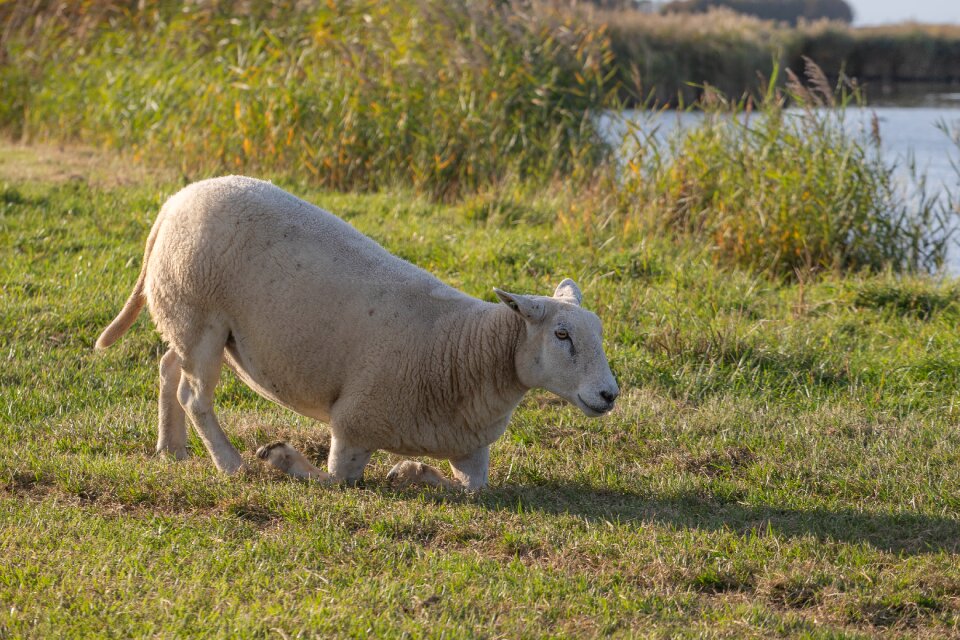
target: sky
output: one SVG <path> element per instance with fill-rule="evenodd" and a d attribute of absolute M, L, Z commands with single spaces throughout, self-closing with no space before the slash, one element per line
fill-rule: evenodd
<path fill-rule="evenodd" d="M 960 0 L 847 0 L 853 9 L 855 14 L 854 25 L 870 25 L 911 20 L 923 22 L 960 24 Z"/>

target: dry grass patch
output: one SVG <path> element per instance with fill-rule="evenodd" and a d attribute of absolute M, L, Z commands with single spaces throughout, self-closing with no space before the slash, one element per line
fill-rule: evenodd
<path fill-rule="evenodd" d="M 79 180 L 96 187 L 106 189 L 118 187 L 168 184 L 177 180 L 178 176 L 176 172 L 163 166 L 149 165 L 118 153 L 106 153 L 93 147 L 77 144 L 46 142 L 16 143 L 0 137 L 0 181 L 56 184 Z"/>

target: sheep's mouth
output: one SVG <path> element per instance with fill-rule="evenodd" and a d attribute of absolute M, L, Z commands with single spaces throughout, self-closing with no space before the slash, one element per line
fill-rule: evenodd
<path fill-rule="evenodd" d="M 613 403 L 601 408 L 596 407 L 588 403 L 577 393 L 577 397 L 582 409 L 586 409 L 585 413 L 590 417 L 597 417 L 605 414 L 612 410 L 613 406 Z"/>

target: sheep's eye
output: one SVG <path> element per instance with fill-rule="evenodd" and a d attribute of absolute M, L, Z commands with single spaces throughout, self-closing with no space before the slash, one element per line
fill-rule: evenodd
<path fill-rule="evenodd" d="M 569 339 L 569 334 L 567 330 L 561 328 L 555 331 L 555 336 L 560 340 L 565 340 Z"/>

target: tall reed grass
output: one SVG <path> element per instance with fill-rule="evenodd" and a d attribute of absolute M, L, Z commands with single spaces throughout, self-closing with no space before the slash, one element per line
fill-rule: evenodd
<path fill-rule="evenodd" d="M 130 3 L 65 3 L 73 10 L 65 14 L 53 5 L 10 27 L 25 1 L 7 5 L 8 31 L 4 37 L 2 79 L 13 98 L 0 113 L 0 124 L 29 138 L 76 138 L 178 163 L 188 175 L 230 171 L 300 174 L 313 184 L 343 190 L 409 185 L 438 198 L 452 198 L 515 175 L 531 181 L 569 174 L 597 163 L 604 151 L 591 115 L 609 104 L 609 41 L 602 28 L 584 25 L 545 6 L 451 0 L 392 1 L 340 0 L 324 4 L 282 0 L 254 3 L 237 0 L 212 3 L 147 0 L 130 9 Z"/>
<path fill-rule="evenodd" d="M 883 86 L 901 83 L 924 82 L 960 83 L 960 25 L 928 25 L 909 23 L 850 29 L 834 23 L 818 23 L 804 26 L 792 50 L 794 59 L 804 56 L 812 57 L 834 77 L 842 70 L 848 75 Z"/>
<path fill-rule="evenodd" d="M 936 271 L 942 267 L 956 226 L 956 196 L 929 194 L 921 177 L 916 178 L 913 191 L 902 188 L 896 169 L 882 154 L 879 127 L 875 118 L 867 122 L 853 114 L 859 94 L 852 84 L 831 85 L 820 68 L 808 60 L 806 83 L 788 70 L 786 89 L 778 90 L 776 72 L 760 100 L 731 101 L 708 87 L 698 106 L 704 111 L 703 125 L 676 134 L 663 143 L 635 128 L 630 153 L 619 178 L 621 207 L 627 222 L 638 220 L 644 232 L 686 238 L 706 247 L 716 262 L 770 273 L 779 277 L 808 277 L 816 273 L 860 271 Z"/>
<path fill-rule="evenodd" d="M 343 191 L 411 187 L 436 199 L 463 199 L 466 219 L 492 224 L 542 224 L 551 220 L 574 231 L 575 241 L 605 246 L 618 219 L 623 242 L 654 235 L 705 246 L 718 264 L 763 271 L 782 277 L 831 271 L 936 270 L 943 262 L 952 227 L 952 205 L 920 193 L 912 197 L 897 189 L 894 170 L 883 161 L 877 132 L 858 128 L 844 113 L 856 92 L 843 83 L 836 91 L 819 68 L 810 67 L 810 84 L 793 77 L 781 91 L 776 64 L 758 99 L 731 101 L 710 84 L 699 87 L 706 124 L 663 143 L 634 130 L 632 154 L 620 165 L 602 135 L 604 111 L 617 107 L 614 51 L 605 28 L 549 4 L 427 0 L 406 2 L 272 0 L 268 2 L 144 0 L 140 3 L 17 1 L 0 4 L 4 25 L 0 49 L 1 127 L 28 139 L 80 140 L 128 150 L 145 161 L 177 165 L 187 178 L 230 171 L 280 177 Z M 712 26 L 729 34 L 709 56 L 723 59 L 744 25 L 760 23 L 726 13 Z M 681 39 L 692 36 L 691 24 L 674 16 L 658 23 Z M 769 46 L 761 32 L 750 43 Z M 742 72 L 758 64 L 746 59 Z"/>
<path fill-rule="evenodd" d="M 616 69 L 625 100 L 640 103 L 652 100 L 655 104 L 681 106 L 694 103 L 701 94 L 700 87 L 706 82 L 727 95 L 739 95 L 755 87 L 758 72 L 768 74 L 778 59 L 787 55 L 789 31 L 759 19 L 734 13 L 727 9 L 715 9 L 704 15 L 669 14 L 665 15 L 646 14 L 635 11 L 610 11 L 584 12 L 585 20 L 608 27 Z"/>
<path fill-rule="evenodd" d="M 814 59 L 831 79 L 838 79 L 842 73 L 879 88 L 898 83 L 960 83 L 960 26 L 907 24 L 857 29 L 838 22 L 820 21 L 793 26 L 734 13 L 727 9 L 715 9 L 703 14 L 646 14 L 630 9 L 581 11 L 582 21 L 608 28 L 618 76 L 624 87 L 632 87 L 639 81 L 642 91 L 622 94 L 639 104 L 652 97 L 658 104 L 689 105 L 701 96 L 701 86 L 708 83 L 727 95 L 740 95 L 754 90 L 758 71 L 768 77 L 774 64 L 803 74 L 805 56 Z"/>

